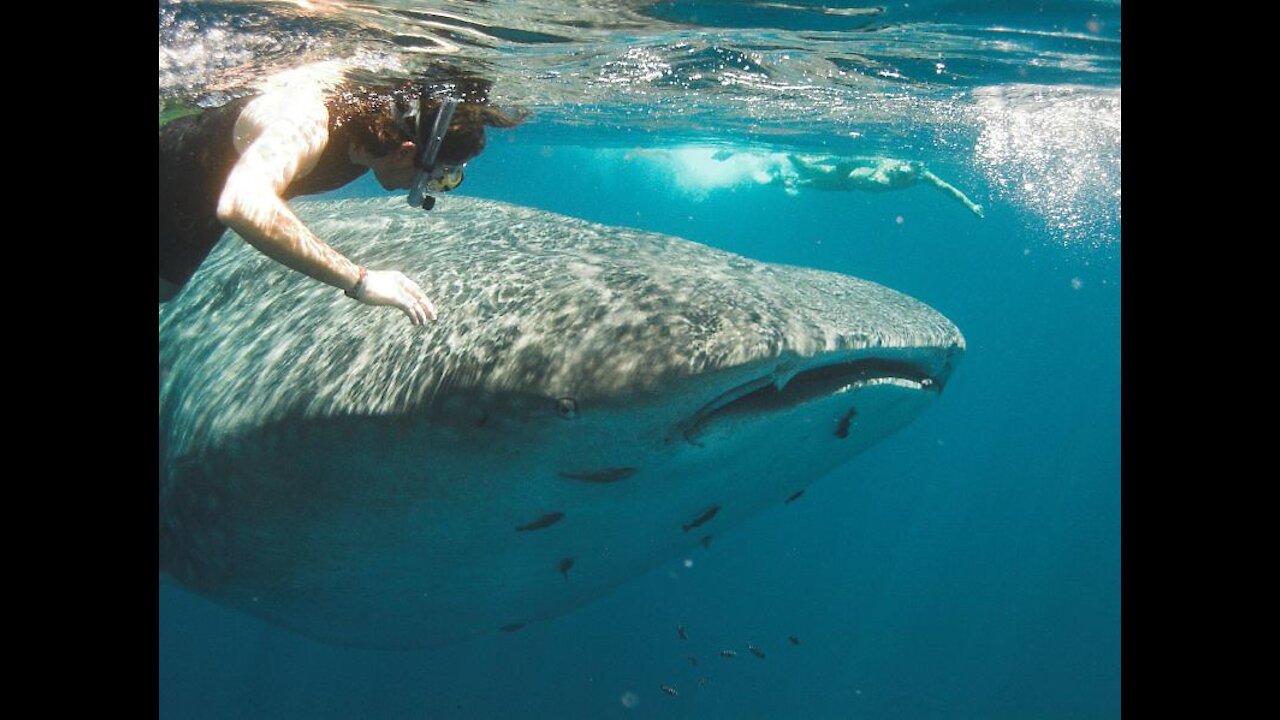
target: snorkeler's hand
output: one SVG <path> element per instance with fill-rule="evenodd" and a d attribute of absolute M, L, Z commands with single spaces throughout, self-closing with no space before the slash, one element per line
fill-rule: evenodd
<path fill-rule="evenodd" d="M 371 305 L 381 305 L 397 307 L 405 313 L 415 325 L 425 325 L 427 321 L 436 319 L 436 312 L 433 305 L 416 282 L 397 271 L 376 271 L 370 270 L 358 296 L 360 302 Z"/>

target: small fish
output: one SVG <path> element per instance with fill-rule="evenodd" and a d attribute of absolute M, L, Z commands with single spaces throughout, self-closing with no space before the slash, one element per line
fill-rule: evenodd
<path fill-rule="evenodd" d="M 559 564 L 559 570 L 567 581 L 568 577 L 568 573 L 575 563 L 574 558 L 563 558 Z"/>
<path fill-rule="evenodd" d="M 704 549 L 708 549 L 711 543 L 712 537 L 711 535 L 706 535 L 701 539 L 701 543 Z"/>
<path fill-rule="evenodd" d="M 591 483 L 605 484 L 619 481 L 631 477 L 637 472 L 637 468 L 631 467 L 620 467 L 589 471 L 563 471 L 559 473 L 560 477 Z"/>
<path fill-rule="evenodd" d="M 499 630 L 503 632 L 508 632 L 508 633 L 517 631 L 524 627 L 524 623 L 513 623 L 502 626 Z"/>
<path fill-rule="evenodd" d="M 736 657 L 737 653 L 732 650 L 723 650 L 719 653 L 722 658 L 731 658 Z"/>
<path fill-rule="evenodd" d="M 700 677 L 698 681 L 697 687 L 700 689 L 706 687 L 709 681 L 707 677 Z"/>
<path fill-rule="evenodd" d="M 678 696 L 678 691 L 674 688 L 670 686 L 666 685 L 661 685 L 661 690 L 665 693 L 671 696 Z"/>
<path fill-rule="evenodd" d="M 844 439 L 848 437 L 851 423 L 857 414 L 856 409 L 851 408 L 845 415 L 841 417 L 837 424 L 834 436 L 840 439 Z"/>
<path fill-rule="evenodd" d="M 695 656 L 690 655 L 688 658 L 692 666 L 696 666 L 698 663 L 698 658 Z"/>
<path fill-rule="evenodd" d="M 683 530 L 687 533 L 690 529 L 698 527 L 712 519 L 718 512 L 721 506 L 715 505 L 703 512 L 700 516 L 690 523 L 682 525 Z"/>
<path fill-rule="evenodd" d="M 565 513 L 557 512 L 552 512 L 544 515 L 538 519 L 527 524 L 516 527 L 516 531 L 525 532 L 542 529 L 553 525 L 563 519 Z"/>
<path fill-rule="evenodd" d="M 805 493 L 804 489 L 797 491 L 787 498 L 786 503 L 790 503 L 798 499 Z"/>
<path fill-rule="evenodd" d="M 687 632 L 683 625 L 678 625 L 677 628 L 678 635 L 681 640 L 688 640 Z"/>
<path fill-rule="evenodd" d="M 796 636 L 792 635 L 792 636 L 787 637 L 791 644 L 795 645 L 799 645 L 801 644 L 799 640 Z"/>
<path fill-rule="evenodd" d="M 747 647 L 750 652 L 754 655 L 761 659 L 765 658 L 765 653 L 759 648 L 747 642 Z"/>

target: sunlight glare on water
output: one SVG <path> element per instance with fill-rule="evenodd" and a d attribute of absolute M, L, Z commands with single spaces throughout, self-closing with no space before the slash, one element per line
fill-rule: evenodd
<path fill-rule="evenodd" d="M 1014 86 L 977 88 L 974 92 L 981 129 L 974 157 L 999 193 L 1037 213 L 1063 242 L 1098 245 L 1120 240 L 1106 228 L 1119 227 L 1121 160 L 1121 90 L 1104 91 L 1081 87 Z"/>

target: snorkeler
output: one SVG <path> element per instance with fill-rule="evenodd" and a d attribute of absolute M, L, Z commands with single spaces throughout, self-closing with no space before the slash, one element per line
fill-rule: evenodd
<path fill-rule="evenodd" d="M 809 156 L 792 154 L 787 156 L 791 170 L 779 168 L 773 182 L 782 184 L 791 193 L 798 187 L 808 187 L 812 189 L 850 191 L 856 190 L 877 192 L 907 188 L 923 180 L 960 202 L 978 217 L 984 217 L 983 206 L 974 203 L 958 189 L 943 180 L 927 169 L 923 162 L 880 157 Z"/>
<path fill-rule="evenodd" d="M 523 120 L 523 115 L 508 115 L 486 104 L 489 81 L 455 77 L 437 87 L 447 91 L 432 93 L 432 86 L 410 81 L 395 88 L 370 89 L 343 82 L 339 63 L 323 63 L 282 73 L 261 94 L 240 98 L 222 106 L 170 121 L 159 128 L 160 167 L 159 302 L 168 302 L 185 286 L 228 227 L 267 256 L 288 267 L 341 290 L 363 304 L 397 307 L 419 326 L 436 317 L 434 306 L 416 282 L 395 270 L 369 270 L 342 255 L 310 231 L 284 202 L 294 197 L 337 189 L 371 171 L 385 190 L 409 189 L 409 203 L 428 211 L 435 202 L 428 192 L 449 192 L 462 182 L 464 165 L 485 149 L 485 126 L 510 128 Z"/>

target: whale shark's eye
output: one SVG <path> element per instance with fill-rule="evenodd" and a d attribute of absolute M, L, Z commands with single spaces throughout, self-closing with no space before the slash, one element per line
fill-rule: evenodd
<path fill-rule="evenodd" d="M 578 406 L 575 399 L 568 397 L 563 397 L 556 400 L 556 415 L 562 419 L 569 420 L 575 419 L 578 414 Z"/>

